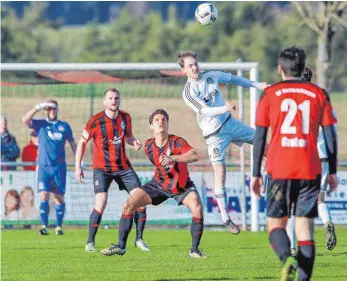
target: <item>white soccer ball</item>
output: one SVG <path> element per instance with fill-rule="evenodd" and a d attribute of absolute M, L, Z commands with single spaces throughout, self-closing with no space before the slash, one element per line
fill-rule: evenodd
<path fill-rule="evenodd" d="M 216 21 L 218 17 L 218 12 L 217 8 L 213 5 L 209 3 L 204 3 L 200 5 L 199 5 L 195 11 L 195 17 L 198 22 L 202 25 L 210 25 L 216 22 Z"/>

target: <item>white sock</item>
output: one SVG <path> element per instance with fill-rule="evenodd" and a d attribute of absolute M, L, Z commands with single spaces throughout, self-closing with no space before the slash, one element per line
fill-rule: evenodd
<path fill-rule="evenodd" d="M 328 208 L 326 203 L 324 202 L 320 202 L 322 203 L 318 203 L 318 212 L 319 216 L 325 225 L 327 222 L 331 222 L 331 217 L 330 212 Z"/>
<path fill-rule="evenodd" d="M 295 216 L 292 215 L 288 220 L 286 228 L 287 234 L 289 238 L 291 246 L 290 245 L 291 249 L 295 248 L 296 250 L 296 244 L 295 227 Z"/>
<path fill-rule="evenodd" d="M 217 203 L 220 210 L 220 215 L 221 213 L 223 223 L 230 219 L 228 214 L 227 207 L 227 199 L 226 188 L 224 187 L 221 189 L 215 189 L 214 191 Z"/>

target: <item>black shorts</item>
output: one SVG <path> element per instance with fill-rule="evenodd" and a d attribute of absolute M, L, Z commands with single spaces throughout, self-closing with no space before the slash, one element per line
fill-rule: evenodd
<path fill-rule="evenodd" d="M 280 218 L 288 216 L 290 218 L 292 203 L 294 207 L 293 215 L 301 217 L 313 218 L 318 216 L 317 202 L 320 190 L 321 175 L 317 175 L 316 179 L 312 180 L 298 180 L 300 179 L 288 180 L 272 179 L 270 175 L 268 175 L 267 184 L 267 200 L 266 205 L 267 213 L 267 217 Z"/>
<path fill-rule="evenodd" d="M 108 192 L 110 186 L 113 180 L 118 184 L 119 190 L 126 190 L 129 194 L 131 190 L 141 186 L 139 178 L 136 173 L 132 168 L 128 168 L 128 169 L 116 171 L 117 172 L 107 172 L 101 169 L 94 169 L 93 171 L 94 193 Z"/>
<path fill-rule="evenodd" d="M 152 200 L 152 205 L 158 205 L 170 198 L 173 198 L 178 204 L 179 205 L 183 204 L 183 201 L 190 192 L 194 192 L 198 193 L 197 189 L 193 183 L 183 192 L 179 194 L 173 194 L 166 191 L 161 188 L 155 181 L 152 180 L 140 187 L 140 188 L 148 194 Z"/>

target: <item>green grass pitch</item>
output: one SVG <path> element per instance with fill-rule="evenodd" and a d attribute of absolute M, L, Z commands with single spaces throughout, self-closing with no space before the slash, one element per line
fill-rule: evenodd
<path fill-rule="evenodd" d="M 133 246 L 134 230 L 130 234 L 127 253 L 123 256 L 104 257 L 99 251 L 117 240 L 117 229 L 106 230 L 102 228 L 97 235 L 97 252 L 93 253 L 84 252 L 84 246 L 87 236 L 87 229 L 67 229 L 64 236 L 56 236 L 52 229 L 49 236 L 39 236 L 35 230 L 8 230 L 2 231 L 2 269 L 1 274 L 2 280 L 124 280 L 178 280 L 182 281 L 203 280 L 279 280 L 281 266 L 270 247 L 266 232 L 256 233 L 242 232 L 237 237 L 225 232 L 206 230 L 201 243 L 201 249 L 208 255 L 208 259 L 197 260 L 188 258 L 188 251 L 190 244 L 190 230 L 146 230 L 145 239 L 151 247 L 151 252 L 142 252 Z M 316 263 L 312 280 L 347 280 L 347 226 L 337 226 L 338 244 L 332 252 L 326 249 L 324 243 L 324 230 L 320 227 L 316 232 L 316 240 L 317 248 Z"/>

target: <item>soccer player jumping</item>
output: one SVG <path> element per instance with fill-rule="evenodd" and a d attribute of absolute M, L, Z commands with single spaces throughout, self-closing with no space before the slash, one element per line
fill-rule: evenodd
<path fill-rule="evenodd" d="M 245 143 L 253 144 L 254 134 L 254 129 L 246 125 L 233 117 L 231 113 L 236 109 L 235 105 L 230 101 L 225 102 L 221 91 L 218 84 L 225 83 L 232 83 L 239 86 L 246 87 L 255 87 L 262 90 L 267 86 L 267 83 L 257 83 L 241 77 L 228 73 L 220 71 L 210 71 L 200 72 L 197 56 L 197 53 L 190 51 L 184 51 L 177 54 L 177 59 L 183 73 L 187 76 L 188 80 L 183 91 L 183 98 L 185 102 L 197 115 L 197 122 L 202 132 L 207 144 L 209 157 L 214 170 L 215 180 L 214 192 L 220 211 L 223 222 L 230 232 L 237 235 L 241 230 L 232 222 L 229 216 L 227 206 L 227 197 L 225 185 L 226 179 L 226 170 L 225 163 L 226 151 L 231 142 L 241 147 Z"/>
<path fill-rule="evenodd" d="M 189 208 L 192 214 L 191 230 L 192 244 L 189 254 L 190 258 L 206 258 L 206 256 L 198 249 L 203 232 L 203 210 L 200 197 L 194 184 L 190 179 L 187 164 L 198 161 L 198 156 L 194 149 L 182 138 L 168 133 L 169 120 L 169 116 L 165 110 L 161 109 L 157 109 L 150 115 L 149 119 L 150 127 L 153 132 L 154 138 L 147 140 L 145 147 L 145 152 L 149 159 L 155 167 L 155 174 L 151 181 L 140 187 L 138 191 L 131 195 L 125 203 L 123 207 L 123 211 L 119 227 L 119 239 L 117 244 L 101 251 L 106 256 L 125 254 L 127 239 L 132 227 L 132 220 L 134 211 L 141 206 L 151 205 L 158 205 L 170 198 L 174 198 L 179 205 L 183 204 Z"/>
<path fill-rule="evenodd" d="M 132 146 L 137 152 L 142 146 L 141 142 L 133 136 L 131 118 L 129 114 L 119 109 L 120 103 L 120 94 L 118 90 L 114 88 L 109 88 L 104 93 L 104 102 L 105 110 L 100 112 L 89 119 L 83 132 L 77 148 L 75 166 L 75 179 L 81 183 L 84 176 L 81 166 L 82 159 L 88 142 L 93 138 L 93 176 L 95 199 L 95 206 L 90 216 L 89 233 L 85 251 L 90 252 L 95 252 L 95 237 L 101 221 L 103 213 L 106 207 L 108 196 L 108 191 L 113 180 L 117 183 L 120 190 L 125 190 L 130 194 L 134 193 L 141 184 L 139 178 L 130 163 L 125 150 L 125 143 Z M 135 246 L 144 251 L 151 250 L 143 240 L 143 233 L 146 221 L 146 209 L 138 205 L 135 216 L 135 222 L 137 226 L 136 235 Z"/>
<path fill-rule="evenodd" d="M 326 246 L 328 250 L 332 250 L 336 245 L 337 241 L 336 237 L 334 224 L 332 222 L 330 211 L 325 201 L 325 197 L 327 193 L 329 194 L 335 190 L 331 186 L 328 191 L 328 186 L 327 179 L 329 172 L 328 156 L 327 151 L 326 144 L 322 127 L 320 127 L 319 130 L 317 147 L 319 155 L 321 161 L 322 169 L 320 191 L 318 199 L 318 214 L 324 224 L 325 228 L 326 242 Z M 294 257 L 297 253 L 296 246 L 296 240 L 294 223 L 295 219 L 295 216 L 291 216 L 288 220 L 287 228 L 287 233 L 289 237 L 291 245 L 291 252 Z M 302 76 L 303 81 L 311 82 L 312 76 L 312 70 L 307 67 Z M 335 131 L 337 126 L 334 126 Z"/>
<path fill-rule="evenodd" d="M 50 192 L 55 194 L 56 226 L 55 231 L 57 235 L 63 235 L 62 224 L 65 211 L 65 205 L 64 198 L 66 183 L 66 176 L 65 147 L 65 141 L 69 142 L 73 153 L 75 154 L 77 145 L 74 140 L 72 131 L 69 124 L 58 119 L 58 103 L 54 99 L 41 103 L 32 108 L 23 116 L 22 121 L 37 132 L 39 146 L 37 175 L 38 177 L 37 183 L 41 201 L 40 206 L 41 227 L 39 234 L 44 235 L 48 235 L 48 229 L 47 231 L 49 211 L 49 198 Z M 42 109 L 46 111 L 47 115 L 47 119 L 32 119 L 37 112 Z"/>
<path fill-rule="evenodd" d="M 274 251 L 283 264 L 281 280 L 310 280 L 312 274 L 315 257 L 314 227 L 314 218 L 318 215 L 317 203 L 320 190 L 321 174 L 321 164 L 317 149 L 317 142 L 319 126 L 323 126 L 323 132 L 327 147 L 329 170 L 327 180 L 332 190 L 337 187 L 336 167 L 337 147 L 334 125 L 337 121 L 333 114 L 332 108 L 329 97 L 325 91 L 316 85 L 302 81 L 301 76 L 305 68 L 306 55 L 301 48 L 291 47 L 281 52 L 278 61 L 278 71 L 283 81 L 266 88 L 259 101 L 256 113 L 256 128 L 253 158 L 254 164 L 251 185 L 253 191 L 260 197 L 260 187 L 264 192 L 264 186 L 260 171 L 262 158 L 265 148 L 267 132 L 271 127 L 271 140 L 267 150 L 266 170 L 268 175 L 266 207 L 267 213 L 267 223 L 270 242 Z M 291 211 L 292 204 L 294 204 L 295 228 L 298 244 L 297 260 L 291 256 L 290 242 L 286 230 L 287 221 Z"/>

